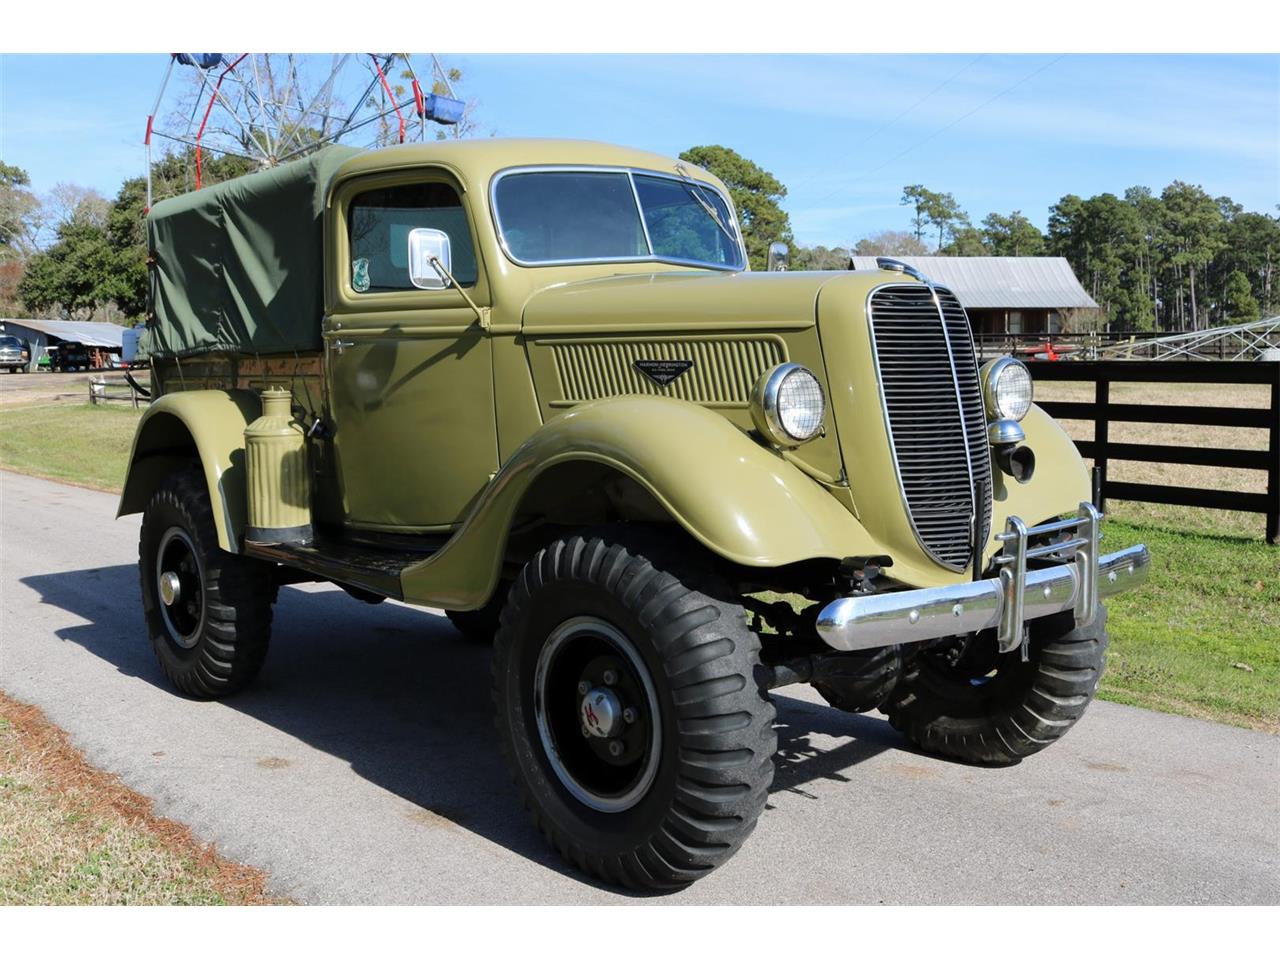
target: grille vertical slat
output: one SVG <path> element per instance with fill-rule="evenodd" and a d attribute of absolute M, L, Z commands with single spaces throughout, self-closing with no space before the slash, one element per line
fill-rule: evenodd
<path fill-rule="evenodd" d="M 949 291 L 917 285 L 880 287 L 870 297 L 871 326 L 891 442 L 909 517 L 922 545 L 938 561 L 955 569 L 965 569 L 972 559 L 975 511 L 981 537 L 989 530 L 991 507 L 989 484 L 990 465 L 978 371 L 968 321 L 960 304 Z"/>

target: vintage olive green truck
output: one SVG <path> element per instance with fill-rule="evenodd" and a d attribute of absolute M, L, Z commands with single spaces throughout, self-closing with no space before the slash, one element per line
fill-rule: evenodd
<path fill-rule="evenodd" d="M 837 709 L 881 712 L 918 748 L 974 763 L 1011 764 L 1062 737 L 1095 695 L 1106 645 L 1104 597 L 1140 582 L 1150 561 L 1142 545 L 1103 555 L 1087 470 L 1065 432 L 1034 404 L 1028 368 L 1009 357 L 978 367 L 966 314 L 954 294 L 892 259 L 873 272 L 752 272 L 727 187 L 708 172 L 650 153 L 590 142 L 486 139 L 363 151 L 341 148 L 156 204 L 148 219 L 151 306 L 144 340 L 155 398 L 138 427 L 119 514 L 142 513 L 139 561 L 144 620 L 163 671 L 185 695 L 214 699 L 242 689 L 263 665 L 279 585 L 325 580 L 370 603 L 389 597 L 445 611 L 461 633 L 493 645 L 493 695 L 501 745 L 535 823 L 568 862 L 605 881 L 644 890 L 682 887 L 730 858 L 753 828 L 774 777 L 773 687 L 807 681 Z"/>

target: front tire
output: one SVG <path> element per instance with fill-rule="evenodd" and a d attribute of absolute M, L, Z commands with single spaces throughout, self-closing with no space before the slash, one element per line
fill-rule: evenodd
<path fill-rule="evenodd" d="M 156 490 L 144 511 L 139 544 L 139 567 L 144 614 L 152 644 L 163 671 L 178 690 L 198 699 L 219 699 L 243 689 L 258 673 L 266 656 L 277 585 L 271 565 L 219 549 L 210 500 L 202 472 L 195 466 L 171 475 Z"/>
<path fill-rule="evenodd" d="M 1094 696 L 1102 674 L 1107 644 L 1105 607 L 1100 606 L 1093 622 L 1076 627 L 1071 611 L 1029 621 L 1029 658 L 1023 663 L 1019 649 L 999 655 L 991 631 L 978 635 L 957 663 L 945 662 L 942 652 L 926 651 L 911 659 L 884 709 L 892 725 L 926 752 L 974 763 L 1009 765 L 1043 749 L 1064 735 L 1082 715 Z"/>
<path fill-rule="evenodd" d="M 497 728 L 510 770 L 539 829 L 567 862 L 606 882 L 643 891 L 682 888 L 729 859 L 753 829 L 773 778 L 774 708 L 758 678 L 760 644 L 738 604 L 701 592 L 655 549 L 642 552 L 615 541 L 577 536 L 549 544 L 525 566 L 503 611 L 493 664 Z"/>

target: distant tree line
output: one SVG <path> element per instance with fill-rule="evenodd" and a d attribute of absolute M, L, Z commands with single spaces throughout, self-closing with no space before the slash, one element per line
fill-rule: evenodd
<path fill-rule="evenodd" d="M 59 183 L 44 200 L 28 191 L 29 178 L 24 170 L 0 163 L 0 314 L 7 316 L 37 315 L 137 323 L 145 316 L 147 245 L 145 231 L 146 182 L 142 177 L 126 179 L 112 202 L 90 189 Z M 153 167 L 153 193 L 156 200 L 193 190 L 191 155 L 177 152 L 162 159 Z M 239 157 L 210 157 L 203 162 L 204 182 L 209 185 L 251 171 L 253 164 Z"/>
<path fill-rule="evenodd" d="M 1067 259 L 1083 285 L 1102 308 L 1102 320 L 1109 328 L 1121 330 L 1199 329 L 1254 320 L 1280 311 L 1276 272 L 1280 255 L 1280 217 L 1248 211 L 1227 197 L 1212 198 L 1200 187 L 1176 180 L 1157 195 L 1145 187 L 1131 187 L 1121 198 L 1108 192 L 1086 199 L 1070 193 L 1051 206 L 1045 233 L 1020 211 L 988 214 L 975 226 L 953 195 L 915 184 L 904 186 L 899 203 L 907 209 L 908 230 L 883 230 L 848 245 L 798 247 L 792 253 L 791 270 L 848 269 L 850 255 L 1061 256 Z M 145 180 L 125 180 L 113 202 L 82 188 L 61 184 L 42 200 L 31 194 L 27 172 L 0 162 L 0 314 L 97 315 L 137 322 L 144 314 L 146 281 Z M 770 242 L 792 242 L 790 219 L 781 206 L 788 190 L 775 176 L 726 146 L 710 145 L 686 149 L 680 159 L 707 168 L 725 182 L 736 206 L 752 269 L 763 269 Z M 193 189 L 191 155 L 175 152 L 158 163 L 152 172 L 157 200 Z M 212 183 L 249 172 L 251 162 L 229 155 L 204 161 L 204 182 Z"/>
<path fill-rule="evenodd" d="M 1122 330 L 1204 329 L 1209 326 L 1241 323 L 1277 314 L 1280 304 L 1276 275 L 1280 260 L 1280 217 L 1248 211 L 1227 197 L 1213 198 L 1198 186 L 1175 180 L 1157 196 L 1147 187 L 1131 187 L 1121 198 L 1108 192 L 1086 199 L 1069 193 L 1050 208 L 1047 233 L 1043 233 L 1020 211 L 988 214 L 976 227 L 951 194 L 934 192 L 919 184 L 904 186 L 900 204 L 908 208 L 909 231 L 881 231 L 846 247 L 816 246 L 798 249 L 791 265 L 796 269 L 845 269 L 852 255 L 1059 256 L 1066 258 L 1084 287 L 1099 304 L 1108 328 Z"/>

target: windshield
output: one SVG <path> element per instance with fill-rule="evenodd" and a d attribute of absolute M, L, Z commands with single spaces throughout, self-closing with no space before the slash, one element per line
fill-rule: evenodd
<path fill-rule="evenodd" d="M 728 205 L 718 191 L 706 184 L 648 172 L 603 170 L 543 170 L 503 174 L 495 184 L 493 198 L 500 235 L 510 257 L 523 264 L 655 260 L 702 265 L 735 270 L 744 268 L 744 260 Z"/>
<path fill-rule="evenodd" d="M 21 340 L 13 336 L 0 336 L 0 348 L 9 349 L 21 349 L 25 346 Z"/>

